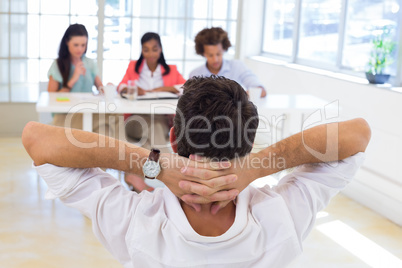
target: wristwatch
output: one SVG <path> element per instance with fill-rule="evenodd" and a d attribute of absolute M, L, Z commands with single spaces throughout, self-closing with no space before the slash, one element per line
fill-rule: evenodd
<path fill-rule="evenodd" d="M 161 170 L 161 168 L 159 162 L 160 150 L 158 149 L 156 149 L 152 148 L 148 158 L 145 163 L 144 162 L 143 169 L 144 177 L 150 179 L 155 179 L 159 174 Z"/>

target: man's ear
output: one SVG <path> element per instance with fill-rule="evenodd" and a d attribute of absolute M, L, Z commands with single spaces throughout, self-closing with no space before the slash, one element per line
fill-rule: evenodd
<path fill-rule="evenodd" d="M 174 128 L 173 126 L 170 130 L 170 141 L 172 148 L 175 153 L 177 153 L 177 144 L 176 137 L 174 132 Z"/>

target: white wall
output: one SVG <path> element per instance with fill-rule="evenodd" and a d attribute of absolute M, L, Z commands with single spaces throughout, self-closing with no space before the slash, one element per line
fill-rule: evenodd
<path fill-rule="evenodd" d="M 36 103 L 0 103 L 0 137 L 4 137 L 21 136 L 23 128 L 27 122 L 32 121 L 38 121 L 39 118 L 35 108 Z"/>
<path fill-rule="evenodd" d="M 340 120 L 355 117 L 364 117 L 369 123 L 372 130 L 372 138 L 367 151 L 367 158 L 362 168 L 357 175 L 354 182 L 346 189 L 345 194 L 402 226 L 402 176 L 399 172 L 402 159 L 399 155 L 402 151 L 402 121 L 400 117 L 402 113 L 402 93 L 393 91 L 367 84 L 346 81 L 341 79 L 298 69 L 288 65 L 263 62 L 257 59 L 247 59 L 246 63 L 261 79 L 270 94 L 278 93 L 295 94 L 311 94 L 331 102 L 337 100 L 342 109 L 340 113 Z"/>

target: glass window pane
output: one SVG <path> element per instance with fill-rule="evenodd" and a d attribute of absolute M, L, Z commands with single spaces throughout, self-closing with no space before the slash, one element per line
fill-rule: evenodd
<path fill-rule="evenodd" d="M 72 24 L 76 23 L 83 24 L 87 30 L 88 32 L 88 45 L 87 49 L 86 56 L 90 58 L 96 58 L 97 56 L 96 51 L 97 53 L 98 27 L 98 18 L 94 16 L 72 16 L 71 18 L 71 22 Z"/>
<path fill-rule="evenodd" d="M 179 59 L 183 58 L 184 40 L 184 22 L 181 20 L 170 20 L 160 20 L 160 29 L 159 33 L 161 37 L 162 44 L 165 58 L 168 59 Z"/>
<path fill-rule="evenodd" d="M 9 88 L 8 90 L 9 82 L 9 71 L 8 60 L 1 60 L 0 58 L 0 102 L 5 102 L 9 101 Z"/>
<path fill-rule="evenodd" d="M 40 29 L 40 43 L 41 45 L 40 50 L 40 54 L 41 58 L 52 58 L 54 59 L 58 57 L 58 53 L 60 42 L 63 36 L 65 31 L 69 25 L 69 20 L 68 16 L 41 16 Z"/>
<path fill-rule="evenodd" d="M 0 12 L 9 12 L 9 1 L 7 0 L 0 0 Z"/>
<path fill-rule="evenodd" d="M 380 1 L 372 0 L 363 2 L 356 0 L 350 0 L 348 3 L 348 10 L 346 28 L 345 40 L 343 52 L 342 65 L 357 71 L 366 71 L 367 62 L 372 48 L 371 41 L 377 36 L 382 34 L 385 28 L 390 31 L 390 38 L 397 42 L 397 36 L 396 31 L 399 19 L 401 15 L 399 0 L 388 0 Z M 390 65 L 388 72 L 395 75 L 396 68 L 395 65 Z"/>
<path fill-rule="evenodd" d="M 105 60 L 103 63 L 103 77 L 102 79 L 104 84 L 106 84 L 110 82 L 116 85 L 120 83 L 124 76 L 126 72 L 129 62 L 128 60 Z"/>
<path fill-rule="evenodd" d="M 9 41 L 8 43 L 9 37 L 9 16 L 0 14 L 0 40 L 2 40 L 0 43 L 0 57 L 8 57 L 9 53 Z"/>
<path fill-rule="evenodd" d="M 27 52 L 28 58 L 38 58 L 39 56 L 39 41 L 40 37 L 38 33 L 39 33 L 39 16 L 37 15 L 28 15 L 27 36 L 27 43 L 28 41 L 27 48 Z"/>
<path fill-rule="evenodd" d="M 161 11 L 161 17 L 179 17 L 184 18 L 185 16 L 185 11 L 186 1 L 184 0 L 162 0 L 160 9 Z"/>
<path fill-rule="evenodd" d="M 295 0 L 272 0 L 270 1 L 266 1 L 265 18 L 263 48 L 263 52 L 273 53 L 283 55 L 290 56 L 292 52 L 293 40 L 293 26 L 294 20 Z"/>
<path fill-rule="evenodd" d="M 27 1 L 27 9 L 28 13 L 32 14 L 33 13 L 37 14 L 38 13 L 39 13 L 40 4 L 39 3 L 40 0 L 31 0 Z"/>
<path fill-rule="evenodd" d="M 69 2 L 71 1 L 63 1 L 45 0 L 41 0 L 41 6 L 40 4 L 41 9 L 41 13 L 46 14 L 53 14 L 51 15 L 60 14 L 69 14 Z"/>
<path fill-rule="evenodd" d="M 204 18 L 202 19 L 208 18 L 208 6 L 207 1 L 203 0 L 189 0 L 188 3 L 188 17 L 193 18 Z"/>
<path fill-rule="evenodd" d="M 39 60 L 11 60 L 11 73 L 13 74 L 11 77 L 11 101 L 16 102 L 33 102 L 37 101 L 39 92 Z"/>
<path fill-rule="evenodd" d="M 78 0 L 71 0 L 71 14 L 78 15 L 97 15 L 98 9 L 97 0 L 84 0 L 86 1 Z"/>
<path fill-rule="evenodd" d="M 131 15 L 131 11 L 133 10 L 133 3 L 131 2 L 138 2 L 138 0 L 127 1 L 125 0 L 106 0 L 105 3 L 105 8 L 104 12 L 105 16 L 122 16 Z M 75 0 L 79 2 L 81 0 Z M 97 0 L 96 3 L 98 2 Z"/>
<path fill-rule="evenodd" d="M 228 18 L 231 13 L 231 11 L 228 5 L 228 0 L 214 0 L 212 4 L 212 17 L 215 19 L 224 19 Z"/>
<path fill-rule="evenodd" d="M 228 12 L 228 18 L 236 20 L 237 19 L 238 7 L 238 1 L 236 0 L 228 0 L 229 11 Z"/>
<path fill-rule="evenodd" d="M 159 0 L 134 0 L 133 7 L 133 15 L 135 16 L 148 17 L 158 17 L 159 9 L 158 10 L 159 4 Z"/>
<path fill-rule="evenodd" d="M 39 77 L 39 81 L 48 81 L 48 77 L 47 74 L 50 67 L 54 60 L 53 59 L 43 60 L 43 59 L 39 61 L 39 71 L 40 69 Z"/>
<path fill-rule="evenodd" d="M 28 0 L 13 0 L 9 2 L 11 2 L 10 11 L 10 12 L 14 13 L 12 12 L 26 13 L 27 11 L 27 5 Z"/>
<path fill-rule="evenodd" d="M 338 31 L 342 0 L 302 0 L 302 6 L 300 32 L 299 52 L 298 57 L 300 58 L 335 64 L 338 45 Z"/>
<path fill-rule="evenodd" d="M 104 59 L 129 59 L 130 55 L 131 35 L 132 31 L 131 26 L 131 18 L 105 18 L 104 37 Z"/>
<path fill-rule="evenodd" d="M 28 43 L 27 36 L 27 16 L 25 15 L 11 15 L 11 28 L 13 29 L 10 34 L 11 42 L 12 45 L 10 50 L 11 52 L 11 57 L 27 57 L 27 47 Z"/>

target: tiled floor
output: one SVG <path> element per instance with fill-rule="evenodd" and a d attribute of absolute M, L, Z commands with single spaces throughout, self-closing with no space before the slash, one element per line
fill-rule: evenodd
<path fill-rule="evenodd" d="M 31 268 L 70 267 L 79 268 L 83 267 L 110 268 L 122 266 L 100 245 L 92 233 L 90 221 L 77 212 L 64 206 L 58 201 L 48 201 L 43 198 L 46 187 L 31 167 L 31 161 L 22 146 L 19 138 L 0 138 L 0 267 L 5 268 L 27 267 Z M 315 228 L 305 242 L 305 252 L 290 267 L 295 268 L 304 267 L 377 267 L 381 268 L 396 267 L 402 267 L 402 228 L 394 224 L 342 195 L 338 195 L 324 212 L 319 214 Z"/>

